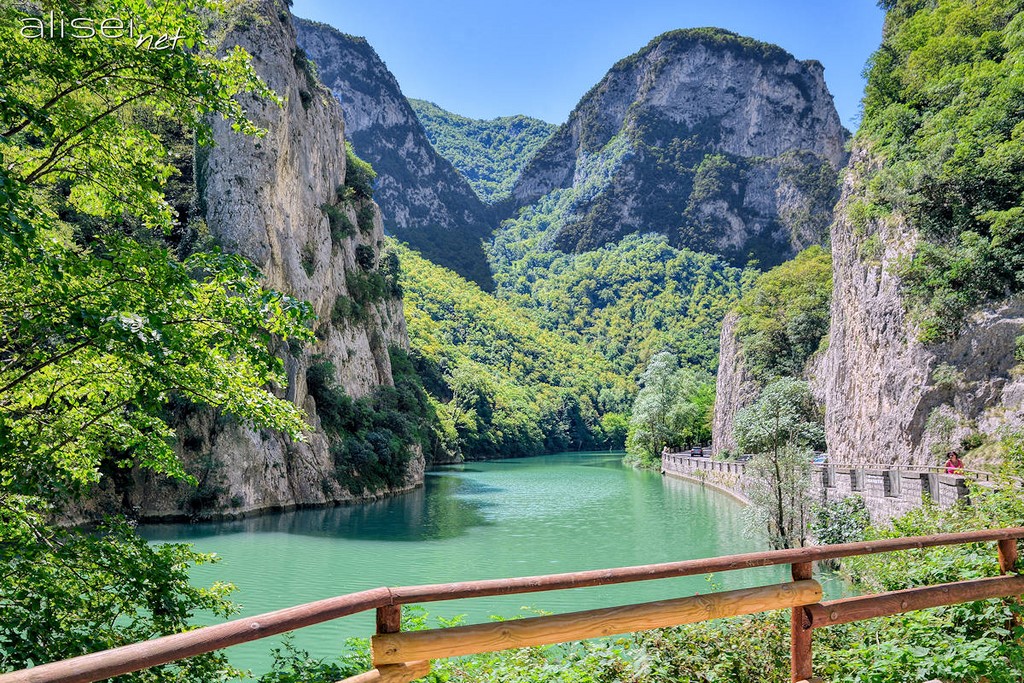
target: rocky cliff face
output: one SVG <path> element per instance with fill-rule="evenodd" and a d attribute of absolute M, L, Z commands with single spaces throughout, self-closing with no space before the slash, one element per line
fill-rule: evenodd
<path fill-rule="evenodd" d="M 179 516 L 183 513 L 232 514 L 333 502 L 353 498 L 337 482 L 327 439 L 319 424 L 315 402 L 307 390 L 306 371 L 315 360 L 333 363 L 336 382 L 353 398 L 365 395 L 378 386 L 393 384 L 388 345 L 408 346 L 400 298 L 387 296 L 366 302 L 365 321 L 342 321 L 332 314 L 339 299 L 357 296 L 350 288 L 353 278 L 377 267 L 384 238 L 379 212 L 368 201 L 362 206 L 340 203 L 337 188 L 345 181 L 346 167 L 343 116 L 336 99 L 316 79 L 297 47 L 291 18 L 283 1 L 263 0 L 252 4 L 229 32 L 223 44 L 239 44 L 251 53 L 256 71 L 285 102 L 282 107 L 268 101 L 245 100 L 244 107 L 254 122 L 268 132 L 261 140 L 236 134 L 222 121 L 214 122 L 215 146 L 197 158 L 198 188 L 209 228 L 225 249 L 246 256 L 262 270 L 267 285 L 312 303 L 317 315 L 315 346 L 303 351 L 280 349 L 288 374 L 287 398 L 306 411 L 314 430 L 303 444 L 268 430 L 258 431 L 209 411 L 183 411 L 178 428 L 180 455 L 201 484 L 196 492 L 162 483 L 146 482 L 126 500 L 146 517 Z M 333 236 L 325 208 L 332 206 L 361 230 Z M 422 459 L 410 465 L 406 486 L 422 481 Z"/>
<path fill-rule="evenodd" d="M 737 333 L 738 317 L 736 313 L 729 313 L 723 321 L 720 339 L 720 356 L 716 387 L 715 403 L 712 421 L 712 445 L 714 455 L 724 451 L 736 452 L 737 446 L 733 433 L 735 416 L 738 411 L 754 402 L 759 391 L 759 387 L 744 363 Z"/>
<path fill-rule="evenodd" d="M 834 277 L 829 347 L 822 371 L 828 447 L 835 461 L 931 465 L 941 463 L 945 450 L 997 439 L 1002 429 L 1024 425 L 1024 375 L 1014 368 L 1014 341 L 1024 330 L 1024 302 L 1008 299 L 974 311 L 961 333 L 951 342 L 924 345 L 916 339 L 918 331 L 906 315 L 899 277 L 895 273 L 898 259 L 912 252 L 917 236 L 914 227 L 898 220 L 873 221 L 857 226 L 846 209 L 860 195 L 856 180 L 871 169 L 872 159 L 860 151 L 853 157 L 857 167 L 847 177 L 832 234 Z M 965 459 L 970 468 L 973 458 L 969 453 Z"/>
<path fill-rule="evenodd" d="M 373 165 L 378 174 L 374 195 L 381 208 L 385 229 L 435 262 L 452 269 L 489 290 L 493 285 L 481 245 L 497 224 L 492 209 L 484 204 L 454 167 L 435 150 L 393 75 L 364 39 L 347 35 L 327 25 L 298 19 L 296 25 L 299 44 L 316 64 L 321 79 L 340 101 L 347 125 L 347 134 L 357 154 Z"/>
<path fill-rule="evenodd" d="M 665 33 L 636 54 L 618 63 L 581 101 L 567 121 L 524 169 L 512 193 L 515 207 L 527 206 L 556 191 L 572 188 L 576 193 L 550 244 L 565 251 L 587 251 L 632 232 L 654 230 L 668 234 L 676 245 L 724 254 L 739 262 L 755 256 L 764 265 L 775 265 L 809 244 L 824 242 L 838 190 L 837 172 L 845 163 L 846 133 L 835 110 L 818 61 L 800 62 L 779 48 L 716 29 L 697 29 Z"/>

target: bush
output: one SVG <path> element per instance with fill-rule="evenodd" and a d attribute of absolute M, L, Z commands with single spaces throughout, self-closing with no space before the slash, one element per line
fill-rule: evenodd
<path fill-rule="evenodd" d="M 813 506 L 812 513 L 811 532 L 819 544 L 828 545 L 855 542 L 864 540 L 866 530 L 870 523 L 868 511 L 864 499 L 857 495 L 853 495 L 840 500 Z"/>
<path fill-rule="evenodd" d="M 395 488 L 404 484 L 412 444 L 420 444 L 427 456 L 430 444 L 426 436 L 436 420 L 428 399 L 406 353 L 394 346 L 389 352 L 395 386 L 379 386 L 368 396 L 358 399 L 350 398 L 334 379 L 335 369 L 332 363 L 317 357 L 307 371 L 307 386 L 316 403 L 317 413 L 328 438 L 335 469 L 334 476 L 340 484 L 355 494 Z"/>
<path fill-rule="evenodd" d="M 364 245 L 357 245 L 355 252 L 355 259 L 357 264 L 364 270 L 373 270 L 376 265 L 376 254 L 372 246 Z"/>
<path fill-rule="evenodd" d="M 321 209 L 328 218 L 332 242 L 334 245 L 338 245 L 345 239 L 355 235 L 355 228 L 352 223 L 347 214 L 342 208 L 336 205 L 326 203 L 321 205 Z"/>
<path fill-rule="evenodd" d="M 965 377 L 964 373 L 956 367 L 947 363 L 942 363 L 935 368 L 932 373 L 932 382 L 939 387 L 950 390 L 955 389 L 961 385 L 964 381 Z"/>
<path fill-rule="evenodd" d="M 359 210 L 357 214 L 357 221 L 359 229 L 362 234 L 368 234 L 373 232 L 376 213 L 374 206 L 371 202 L 367 201 Z"/>
<path fill-rule="evenodd" d="M 350 188 L 358 198 L 368 200 L 372 198 L 373 192 L 373 185 L 377 176 L 371 164 L 361 159 L 356 155 L 350 142 L 346 142 L 346 166 L 345 187 Z"/>

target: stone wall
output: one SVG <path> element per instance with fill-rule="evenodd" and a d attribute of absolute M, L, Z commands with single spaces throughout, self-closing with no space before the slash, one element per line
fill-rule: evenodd
<path fill-rule="evenodd" d="M 814 465 L 811 472 L 811 495 L 813 500 L 820 503 L 838 501 L 851 495 L 858 495 L 865 500 L 872 524 L 883 524 L 923 504 L 924 500 L 931 499 L 942 507 L 948 507 L 961 500 L 967 499 L 968 492 L 965 477 L 925 471 L 918 469 L 882 466 Z M 667 454 L 662 457 L 661 473 L 698 483 L 723 492 L 745 504 L 749 504 L 750 478 L 745 475 L 745 466 L 741 463 L 689 457 L 679 454 Z"/>

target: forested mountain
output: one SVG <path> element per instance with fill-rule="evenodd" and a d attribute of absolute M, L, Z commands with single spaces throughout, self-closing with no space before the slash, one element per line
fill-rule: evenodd
<path fill-rule="evenodd" d="M 832 207 L 838 195 L 838 171 L 845 163 L 846 131 L 842 128 L 817 61 L 800 62 L 780 48 L 717 29 L 691 29 L 664 33 L 635 54 L 620 61 L 583 97 L 568 119 L 524 168 L 512 192 L 515 207 L 546 207 L 549 216 L 538 227 L 540 248 L 579 252 L 595 249 L 635 232 L 657 231 L 667 236 L 672 245 L 724 255 L 740 265 L 754 258 L 763 266 L 775 265 L 811 244 L 826 242 Z"/>
<path fill-rule="evenodd" d="M 434 452 L 442 460 L 446 452 L 449 459 L 503 457 L 612 446 L 621 448 L 625 435 L 623 411 L 627 410 L 635 387 L 616 373 L 610 363 L 585 344 L 567 340 L 559 333 L 543 330 L 528 316 L 451 271 L 431 263 L 406 247 L 397 248 L 402 266 L 402 284 L 413 362 L 431 398 L 438 418 Z"/>
<path fill-rule="evenodd" d="M 365 39 L 347 35 L 325 24 L 295 19 L 298 42 L 305 53 L 316 65 L 319 77 L 340 101 L 345 120 L 345 134 L 359 156 L 372 164 L 377 174 L 374 197 L 381 209 L 385 231 L 410 245 L 435 262 L 451 268 L 487 289 L 493 286 L 481 246 L 498 224 L 493 211 L 480 200 L 467 182 L 451 164 L 435 150 L 393 75 Z"/>
<path fill-rule="evenodd" d="M 635 380 L 650 358 L 660 350 L 672 350 L 686 365 L 713 371 L 717 360 L 719 328 L 726 311 L 737 301 L 745 282 L 753 278 L 753 271 L 742 271 L 716 256 L 673 247 L 663 235 L 632 235 L 615 244 L 579 254 L 566 254 L 559 251 L 538 249 L 534 226 L 546 219 L 545 213 L 527 210 L 516 224 L 508 225 L 491 246 L 492 263 L 501 264 L 495 275 L 500 297 L 527 311 L 546 328 L 570 339 L 587 342 L 612 362 L 617 371 Z"/>
<path fill-rule="evenodd" d="M 481 199 L 492 204 L 508 198 L 514 183 L 527 162 L 556 129 L 555 125 L 530 117 L 519 115 L 486 120 L 472 119 L 449 112 L 428 101 L 408 99 L 432 143 L 439 153 L 451 162 L 468 181 Z"/>

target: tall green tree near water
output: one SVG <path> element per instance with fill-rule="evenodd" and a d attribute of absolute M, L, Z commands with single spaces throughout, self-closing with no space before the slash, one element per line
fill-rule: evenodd
<path fill-rule="evenodd" d="M 203 227 L 168 199 L 169 180 L 181 170 L 169 154 L 173 139 L 209 144 L 208 116 L 223 116 L 241 133 L 259 134 L 233 95 L 272 96 L 239 48 L 220 55 L 207 37 L 220 6 L 206 0 L 177 0 L 151 5 L 140 0 L 100 0 L 93 2 L 4 3 L 0 8 L 0 275 L 5 300 L 0 306 L 0 539 L 1 669 L 13 669 L 185 629 L 197 608 L 228 612 L 224 586 L 198 590 L 188 585 L 188 566 L 210 560 L 185 546 L 149 547 L 127 525 L 113 520 L 98 537 L 54 526 L 53 519 L 100 480 L 132 466 L 187 479 L 171 447 L 170 407 L 196 403 L 220 409 L 252 424 L 280 429 L 300 438 L 305 425 L 301 411 L 269 391 L 285 384 L 282 364 L 272 351 L 280 344 L 308 339 L 308 306 L 261 286 L 256 268 L 239 258 L 195 248 Z M 20 30 L 45 15 L 58 19 L 89 18 L 95 27 L 111 16 L 133 24 L 136 36 L 42 37 Z M 221 680 L 229 671 L 222 655 L 208 655 L 132 677 L 138 680 Z M 174 47 L 159 50 L 139 37 L 174 38 Z"/>
<path fill-rule="evenodd" d="M 824 445 L 824 433 L 818 408 L 806 382 L 792 378 L 782 378 L 767 385 L 754 404 L 737 412 L 735 423 L 735 435 L 738 446 L 745 452 L 757 454 L 748 466 L 747 472 L 752 488 L 747 492 L 752 504 L 752 522 L 766 529 L 769 540 L 776 549 L 803 546 L 810 518 L 809 480 L 812 449 Z"/>
<path fill-rule="evenodd" d="M 710 413 L 714 403 L 714 381 L 707 373 L 681 368 L 676 356 L 669 352 L 662 352 L 655 355 L 648 364 L 640 380 L 641 388 L 633 405 L 626 445 L 629 453 L 643 463 L 655 462 L 665 446 L 684 446 L 706 442 L 710 437 Z"/>

